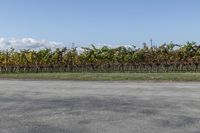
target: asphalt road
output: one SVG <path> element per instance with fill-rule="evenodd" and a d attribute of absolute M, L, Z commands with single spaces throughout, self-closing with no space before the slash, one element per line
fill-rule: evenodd
<path fill-rule="evenodd" d="M 110 82 L 68 81 L 32 81 L 0 80 L 0 133 L 200 133 L 200 83 L 175 83 L 165 82 L 161 83 L 155 82 L 124 82 L 120 81 Z"/>

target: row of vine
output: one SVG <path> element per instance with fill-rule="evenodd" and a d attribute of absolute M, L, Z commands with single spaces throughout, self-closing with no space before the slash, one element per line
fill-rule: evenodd
<path fill-rule="evenodd" d="M 12 48 L 8 50 L 0 50 L 0 73 L 11 72 L 89 72 L 123 72 L 127 71 L 136 72 L 163 72 L 196 71 L 200 71 L 200 45 L 194 42 L 188 42 L 182 45 L 178 45 L 171 43 L 158 46 L 148 47 L 145 43 L 142 48 L 137 48 L 134 46 L 124 47 L 126 46 L 120 46 L 115 48 L 104 46 L 97 48 L 94 44 L 89 47 L 83 47 L 79 51 L 76 47 L 70 48 L 58 48 L 54 50 L 49 49 L 35 50 L 15 50 Z"/>

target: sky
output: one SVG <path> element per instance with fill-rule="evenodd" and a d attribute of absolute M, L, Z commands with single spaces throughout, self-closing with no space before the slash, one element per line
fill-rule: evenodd
<path fill-rule="evenodd" d="M 200 0 L 0 0 L 0 49 L 7 48 L 11 46 L 21 48 L 48 47 L 69 46 L 73 43 L 78 46 L 83 46 L 91 44 L 95 44 L 100 45 L 100 44 L 117 45 L 135 45 L 139 47 L 145 42 L 149 44 L 152 37 L 153 41 L 153 45 L 158 45 L 172 41 L 175 43 L 184 43 L 187 41 L 193 41 L 200 42 Z"/>

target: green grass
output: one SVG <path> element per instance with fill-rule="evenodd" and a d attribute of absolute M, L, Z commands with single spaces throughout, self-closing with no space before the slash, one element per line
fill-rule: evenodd
<path fill-rule="evenodd" d="M 43 80 L 98 80 L 106 80 L 110 81 L 115 80 L 154 80 L 173 81 L 200 81 L 200 73 L 9 73 L 7 74 L 0 74 L 0 79 L 24 79 Z"/>

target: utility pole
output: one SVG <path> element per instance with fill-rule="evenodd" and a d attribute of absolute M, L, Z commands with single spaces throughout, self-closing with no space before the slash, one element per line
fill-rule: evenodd
<path fill-rule="evenodd" d="M 153 46 L 153 39 L 151 37 L 150 41 L 151 45 L 151 49 Z"/>

